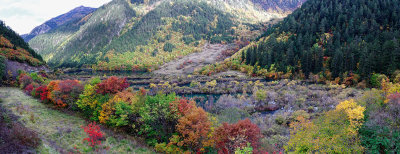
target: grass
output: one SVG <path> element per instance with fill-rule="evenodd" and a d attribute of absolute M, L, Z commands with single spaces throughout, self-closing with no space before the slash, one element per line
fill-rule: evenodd
<path fill-rule="evenodd" d="M 63 153 L 76 152 L 75 147 L 81 152 L 88 153 L 98 152 L 105 153 L 154 153 L 152 150 L 140 145 L 138 142 L 126 135 L 128 137 L 122 137 L 115 134 L 111 131 L 107 131 L 106 129 L 102 128 L 106 138 L 102 143 L 101 147 L 99 147 L 100 151 L 94 151 L 82 140 L 87 137 L 81 126 L 89 124 L 88 122 L 77 116 L 70 115 L 57 110 L 51 109 L 46 105 L 41 103 L 37 100 L 25 94 L 20 90 L 16 88 L 10 88 L 0 87 L 0 96 L 3 101 L 2 105 L 6 108 L 12 111 L 15 115 L 20 116 L 20 120 L 26 127 L 36 131 L 42 140 L 42 145 L 37 148 L 37 153 Z"/>

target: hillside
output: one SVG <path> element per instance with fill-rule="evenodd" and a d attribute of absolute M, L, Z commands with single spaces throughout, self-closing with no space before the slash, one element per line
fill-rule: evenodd
<path fill-rule="evenodd" d="M 260 6 L 264 9 L 270 12 L 285 13 L 289 14 L 293 11 L 300 7 L 306 0 L 251 0 L 253 3 Z"/>
<path fill-rule="evenodd" d="M 51 19 L 40 25 L 36 27 L 28 34 L 26 34 L 22 35 L 22 38 L 27 42 L 31 41 L 30 40 L 38 35 L 49 32 L 50 31 L 57 28 L 60 26 L 72 21 L 79 20 L 80 20 L 84 17 L 93 12 L 97 9 L 93 8 L 81 6 L 80 6 L 66 13 Z"/>
<path fill-rule="evenodd" d="M 98 9 L 80 20 L 75 20 L 60 26 L 53 30 L 33 38 L 29 44 L 43 56 L 50 66 L 57 67 L 87 67 L 104 70 L 154 70 L 164 63 L 196 51 L 200 51 L 202 46 L 205 42 L 218 43 L 229 43 L 238 38 L 251 39 L 258 36 L 263 26 L 258 24 L 276 18 L 281 18 L 285 15 L 274 12 L 269 13 L 259 5 L 247 0 L 231 0 L 227 1 L 215 0 L 206 0 L 198 2 L 186 0 L 156 0 L 152 1 L 130 0 L 115 0 Z"/>
<path fill-rule="evenodd" d="M 8 59 L 13 61 L 17 61 L 23 63 L 27 63 L 32 66 L 39 66 L 44 64 L 42 57 L 29 47 L 29 45 L 17 34 L 11 29 L 4 24 L 4 22 L 0 21 L 0 54 Z"/>
<path fill-rule="evenodd" d="M 382 73 L 391 75 L 395 70 L 400 68 L 400 48 L 399 44 L 400 30 L 400 18 L 398 14 L 400 8 L 395 6 L 399 6 L 400 1 L 396 0 L 389 1 L 371 0 L 347 0 L 339 1 L 317 0 L 310 0 L 303 4 L 302 8 L 295 11 L 281 22 L 269 29 L 257 43 L 251 45 L 241 54 L 236 55 L 237 59 L 242 59 L 248 65 L 256 66 L 253 72 L 259 74 L 264 71 L 270 72 L 274 71 L 286 73 L 291 72 L 299 75 L 303 73 L 308 76 L 311 73 L 318 73 L 320 78 L 332 80 L 337 77 L 346 78 L 352 73 L 360 75 L 364 79 L 374 73 Z"/>

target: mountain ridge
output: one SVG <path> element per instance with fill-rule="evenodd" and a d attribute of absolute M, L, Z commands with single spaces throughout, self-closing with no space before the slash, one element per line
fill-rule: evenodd
<path fill-rule="evenodd" d="M 89 67 L 99 69 L 126 69 L 130 70 L 135 69 L 155 69 L 164 63 L 181 56 L 184 56 L 195 51 L 199 51 L 202 44 L 206 42 L 217 43 L 229 43 L 243 34 L 248 35 L 246 39 L 251 39 L 255 37 L 247 34 L 257 34 L 262 28 L 262 23 L 275 18 L 281 18 L 284 16 L 276 13 L 269 13 L 254 4 L 249 0 L 231 0 L 227 1 L 217 0 L 204 0 L 197 2 L 185 0 L 158 0 L 152 1 L 130 0 L 114 0 L 109 3 L 101 7 L 86 17 L 84 22 L 73 21 L 67 24 L 62 25 L 55 30 L 39 35 L 31 40 L 29 42 L 33 48 L 43 55 L 48 64 L 55 67 Z M 117 22 L 109 22 L 112 20 Z"/>
<path fill-rule="evenodd" d="M 21 35 L 26 42 L 29 42 L 30 40 L 38 35 L 51 31 L 53 29 L 57 28 L 57 27 L 73 20 L 76 20 L 82 18 L 95 11 L 97 9 L 95 8 L 88 7 L 82 6 L 78 6 L 80 7 L 77 7 L 68 12 L 53 18 L 38 26 L 33 29 L 30 33 Z"/>

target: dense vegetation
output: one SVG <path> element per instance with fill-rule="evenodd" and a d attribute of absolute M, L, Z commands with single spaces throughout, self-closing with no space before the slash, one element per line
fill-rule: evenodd
<path fill-rule="evenodd" d="M 66 23 L 58 28 L 52 30 L 47 33 L 37 36 L 30 41 L 30 45 L 37 50 L 40 54 L 44 55 L 45 60 L 49 63 L 50 66 L 63 66 L 67 67 L 72 66 L 81 66 L 87 63 L 95 63 L 99 55 L 99 51 L 113 39 L 113 37 L 118 36 L 124 25 L 130 19 L 136 15 L 135 11 L 130 8 L 128 3 L 124 0 L 116 0 L 97 9 L 96 11 L 89 15 Z"/>
<path fill-rule="evenodd" d="M 320 77 L 326 78 L 332 80 L 338 77 L 345 78 L 355 73 L 365 79 L 374 73 L 392 74 L 395 70 L 400 68 L 400 48 L 399 44 L 400 30 L 400 16 L 395 12 L 399 12 L 399 7 L 400 1 L 396 0 L 383 1 L 377 0 L 347 0 L 339 1 L 317 0 L 310 0 L 303 4 L 302 8 L 295 11 L 284 20 L 268 30 L 256 45 L 251 46 L 245 51 L 241 57 L 245 64 L 259 66 L 262 68 L 256 68 L 252 71 L 256 72 L 262 69 L 269 71 L 273 68 L 280 72 L 304 73 L 307 77 L 310 73 L 318 73 Z"/>
<path fill-rule="evenodd" d="M 208 42 L 215 43 L 229 43 L 240 38 L 251 39 L 258 37 L 263 26 L 260 22 L 265 22 L 272 18 L 278 18 L 284 16 L 277 13 L 270 13 L 266 10 L 256 7 L 252 1 L 243 0 L 237 1 L 224 1 L 204 0 L 200 1 L 180 0 L 167 1 L 151 0 L 114 0 L 98 9 L 94 12 L 84 17 L 67 22 L 43 34 L 36 36 L 28 43 L 40 53 L 49 64 L 54 67 L 82 67 L 100 70 L 131 70 L 150 71 L 156 69 L 161 65 L 182 56 L 201 50 L 204 44 Z M 292 6 L 285 3 L 274 3 L 277 10 Z M 268 2 L 256 2 L 263 4 Z"/>
<path fill-rule="evenodd" d="M 38 54 L 32 49 L 29 46 L 20 36 L 11 29 L 5 25 L 4 21 L 0 21 L 0 34 L 1 38 L 0 45 L 2 51 L 2 55 L 7 57 L 8 58 L 10 57 L 6 54 L 9 54 L 9 52 L 14 52 L 24 54 L 27 56 L 31 56 L 32 59 L 36 59 L 39 61 L 43 61 L 41 56 Z M 14 60 L 24 61 L 26 59 L 15 58 Z M 34 62 L 29 62 L 29 59 L 28 61 L 31 65 L 35 65 Z"/>
<path fill-rule="evenodd" d="M 317 152 L 328 153 L 358 153 L 362 152 L 369 153 L 396 153 L 400 152 L 399 136 L 400 130 L 399 116 L 400 104 L 398 100 L 400 84 L 389 82 L 389 80 L 382 80 L 381 85 L 381 89 L 373 89 L 365 92 L 363 96 L 356 100 L 350 100 L 341 102 L 334 110 L 326 112 L 321 116 L 311 121 L 304 119 L 304 117 L 298 117 L 298 122 L 291 124 L 293 135 L 285 148 L 288 151 L 299 153 L 313 153 Z"/>
<path fill-rule="evenodd" d="M 146 90 L 135 91 L 131 88 L 128 88 L 128 82 L 123 78 L 111 77 L 102 81 L 98 78 L 94 78 L 88 81 L 83 82 L 76 80 L 49 80 L 44 73 L 34 73 L 28 74 L 24 72 L 20 72 L 18 79 L 19 86 L 26 93 L 36 98 L 40 99 L 44 103 L 49 103 L 57 107 L 81 112 L 90 119 L 112 127 L 120 128 L 124 130 L 128 133 L 136 134 L 146 139 L 148 144 L 154 146 L 157 151 L 165 153 L 200 152 L 233 152 L 246 147 L 251 148 L 253 152 L 260 150 L 260 141 L 261 135 L 260 128 L 249 120 L 240 120 L 232 124 L 217 122 L 215 117 L 200 107 L 198 107 L 194 101 L 176 96 L 175 93 L 164 94 L 160 91 L 155 95 L 148 95 Z M 96 146 L 99 142 L 95 142 L 92 146 Z"/>
<path fill-rule="evenodd" d="M 165 62 L 174 59 L 179 56 L 187 54 L 200 49 L 196 49 L 202 40 L 208 40 L 214 43 L 224 41 L 232 41 L 235 31 L 231 28 L 235 25 L 230 16 L 215 8 L 203 2 L 183 1 L 177 1 L 173 3 L 163 3 L 158 6 L 133 23 L 132 27 L 121 36 L 115 39 L 107 46 L 103 52 L 108 52 L 101 59 L 97 69 L 107 69 L 142 70 L 150 69 Z"/>

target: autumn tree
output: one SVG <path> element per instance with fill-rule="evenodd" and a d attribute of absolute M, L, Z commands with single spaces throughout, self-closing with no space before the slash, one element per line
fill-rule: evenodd
<path fill-rule="evenodd" d="M 234 124 L 223 123 L 222 126 L 221 126 L 216 129 L 214 133 L 214 137 L 216 144 L 216 148 L 217 148 L 219 152 L 228 153 L 232 153 L 238 148 L 243 148 L 247 146 L 247 142 L 248 144 L 249 142 L 254 149 L 259 149 L 261 135 L 260 128 L 256 125 L 252 123 L 249 119 L 244 119 L 246 120 L 241 120 Z"/>
<path fill-rule="evenodd" d="M 208 134 L 210 130 L 210 125 L 211 125 L 208 119 L 208 114 L 200 107 L 196 107 L 195 105 L 189 109 L 185 115 L 178 120 L 177 129 L 178 133 L 179 131 L 181 141 L 179 143 L 178 141 L 178 146 L 185 147 L 194 151 L 195 152 L 200 152 L 203 147 L 204 143 L 209 139 Z"/>
<path fill-rule="evenodd" d="M 363 148 L 360 144 L 359 137 L 357 131 L 361 125 L 364 115 L 365 108 L 360 106 L 353 100 L 349 100 L 340 103 L 335 110 L 329 111 L 322 116 L 312 121 L 308 120 L 301 116 L 296 118 L 297 121 L 291 124 L 292 131 L 291 132 L 291 137 L 285 149 L 287 152 L 302 153 L 314 153 L 318 152 L 325 153 L 358 153 L 363 152 Z"/>

